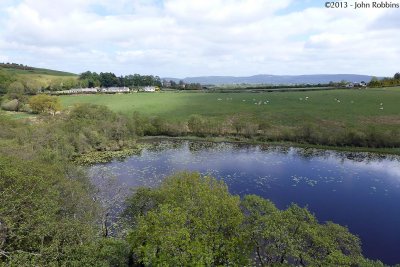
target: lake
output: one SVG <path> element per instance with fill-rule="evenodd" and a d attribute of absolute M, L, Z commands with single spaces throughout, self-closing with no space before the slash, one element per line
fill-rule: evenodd
<path fill-rule="evenodd" d="M 92 173 L 106 170 L 117 177 L 118 182 L 129 187 L 146 186 L 154 186 L 160 183 L 164 177 L 181 170 L 196 171 L 213 176 L 226 182 L 231 193 L 241 195 L 256 194 L 273 201 L 279 208 L 283 209 L 293 202 L 301 206 L 307 206 L 310 211 L 314 213 L 320 222 L 329 221 L 348 226 L 349 230 L 360 237 L 362 241 L 363 254 L 370 259 L 379 259 L 387 264 L 400 263 L 400 158 L 395 156 L 386 156 L 363 153 L 338 152 L 312 149 L 277 147 L 262 145 L 245 145 L 237 144 L 179 141 L 161 141 L 150 145 L 138 155 L 131 156 L 125 160 L 96 165 L 90 168 Z"/>

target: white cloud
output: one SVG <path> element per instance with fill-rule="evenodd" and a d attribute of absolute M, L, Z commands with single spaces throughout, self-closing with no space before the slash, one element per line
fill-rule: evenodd
<path fill-rule="evenodd" d="M 79 72 L 89 69 L 97 71 L 111 71 L 124 74 L 134 72 L 181 77 L 193 75 L 248 75 L 258 73 L 288 74 L 327 73 L 361 73 L 379 75 L 390 75 L 398 71 L 400 30 L 395 11 L 390 9 L 336 10 L 324 8 L 323 3 L 318 7 L 290 10 L 293 1 L 257 0 L 167 0 L 163 1 L 125 0 L 23 0 L 18 4 L 8 4 L 0 25 L 0 48 L 10 61 L 34 65 L 38 59 L 49 67 Z"/>

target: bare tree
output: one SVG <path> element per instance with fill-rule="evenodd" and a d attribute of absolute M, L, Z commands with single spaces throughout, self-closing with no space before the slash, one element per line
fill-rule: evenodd
<path fill-rule="evenodd" d="M 118 232 L 120 215 L 123 209 L 125 201 L 130 192 L 129 188 L 123 183 L 119 182 L 117 177 L 111 173 L 112 172 L 105 167 L 93 172 L 90 179 L 95 187 L 95 191 L 94 200 L 99 203 L 101 209 L 100 213 L 100 217 L 102 229 L 102 234 L 104 237 L 113 236 Z"/>

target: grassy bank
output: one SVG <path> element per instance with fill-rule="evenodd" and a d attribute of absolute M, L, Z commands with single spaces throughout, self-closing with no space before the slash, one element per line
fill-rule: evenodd
<path fill-rule="evenodd" d="M 281 141 L 269 142 L 259 141 L 256 139 L 239 138 L 231 136 L 232 137 L 209 137 L 187 136 L 174 137 L 164 136 L 147 136 L 139 139 L 138 143 L 156 142 L 166 140 L 170 140 L 172 141 L 177 140 L 181 141 L 202 142 L 209 142 L 218 143 L 222 142 L 255 145 L 262 145 L 277 146 L 288 147 L 309 148 L 347 152 L 364 153 L 368 153 L 390 155 L 400 155 L 400 148 L 373 148 L 363 147 L 345 146 L 341 147 L 337 146 L 330 146 L 309 144 L 290 142 Z"/>

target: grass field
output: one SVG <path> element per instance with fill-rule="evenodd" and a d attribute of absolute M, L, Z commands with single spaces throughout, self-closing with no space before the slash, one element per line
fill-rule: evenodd
<path fill-rule="evenodd" d="M 385 88 L 381 89 L 366 89 L 317 91 L 313 92 L 284 92 L 262 93 L 137 93 L 125 95 L 90 95 L 62 96 L 61 100 L 64 107 L 68 107 L 78 103 L 90 103 L 104 105 L 115 111 L 127 114 L 137 111 L 143 114 L 158 116 L 173 121 L 187 120 L 190 115 L 196 114 L 219 119 L 224 119 L 234 116 L 240 115 L 250 120 L 260 121 L 261 120 L 280 125 L 300 125 L 306 122 L 343 126 L 350 125 L 354 126 L 361 125 L 379 125 L 385 128 L 395 128 L 400 126 L 400 88 Z"/>
<path fill-rule="evenodd" d="M 27 70 L 11 68 L 1 68 L 0 66 L 0 69 L 4 70 L 12 74 L 25 75 L 40 75 L 59 76 L 71 76 L 69 77 L 77 76 L 77 75 L 72 73 L 60 71 L 52 70 L 48 69 L 34 68 L 31 70 Z"/>

